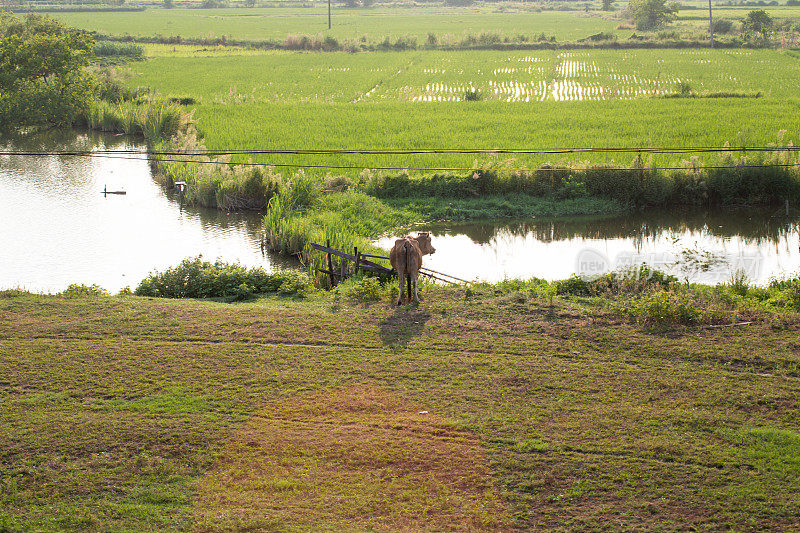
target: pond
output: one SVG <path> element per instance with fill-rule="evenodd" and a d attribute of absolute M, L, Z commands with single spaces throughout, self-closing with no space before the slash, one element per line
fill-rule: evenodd
<path fill-rule="evenodd" d="M 0 196 L 3 206 L 0 216 L 0 288 L 23 288 L 37 292 L 59 292 L 72 283 L 97 284 L 113 292 L 129 285 L 133 289 L 153 269 L 162 269 L 199 254 L 210 260 L 218 258 L 271 269 L 286 265 L 279 257 L 263 255 L 260 248 L 261 216 L 255 213 L 227 213 L 212 209 L 189 208 L 181 205 L 179 198 L 155 182 L 148 161 L 123 155 L 110 157 L 40 156 L 0 156 Z M 108 149 L 145 151 L 145 147 L 124 136 L 53 132 L 31 138 L 0 142 L 4 150 L 52 151 Z M 124 190 L 126 195 L 103 195 L 105 187 L 109 190 Z"/>
<path fill-rule="evenodd" d="M 182 206 L 179 197 L 157 184 L 147 161 L 138 156 L 0 156 L 0 196 L 4 204 L 0 216 L 0 289 L 21 287 L 36 292 L 59 292 L 72 283 L 97 284 L 111 291 L 135 287 L 152 270 L 162 270 L 199 253 L 209 260 L 220 259 L 273 270 L 298 266 L 294 260 L 260 251 L 261 217 L 258 213 L 232 213 Z M 760 283 L 800 271 L 800 211 L 775 208 L 730 211 L 650 212 L 614 217 L 438 224 L 418 228 L 432 232 L 437 253 L 425 259 L 425 266 L 463 278 L 497 281 L 507 278 L 563 279 L 574 273 L 590 275 L 642 262 L 696 281 L 709 282 L 727 281 L 734 270 L 743 269 L 752 280 Z M 125 136 L 53 132 L 21 140 L 1 142 L 4 150 L 55 151 L 146 149 Z M 395 236 L 380 238 L 377 244 L 390 249 Z M 103 195 L 103 189 L 125 191 L 126 195 Z M 698 261 L 709 266 L 704 272 L 696 268 Z"/>
<path fill-rule="evenodd" d="M 772 277 L 780 278 L 800 272 L 800 213 L 792 208 L 786 216 L 785 208 L 724 211 L 648 212 L 622 216 L 497 222 L 440 224 L 421 226 L 417 230 L 431 232 L 436 253 L 424 259 L 425 266 L 468 280 L 499 281 L 508 278 L 540 277 L 548 280 L 563 279 L 573 274 L 590 276 L 643 263 L 674 274 L 683 279 L 707 283 L 727 282 L 734 271 L 743 270 L 751 281 L 764 284 Z M 396 235 L 379 239 L 378 244 L 390 248 Z"/>

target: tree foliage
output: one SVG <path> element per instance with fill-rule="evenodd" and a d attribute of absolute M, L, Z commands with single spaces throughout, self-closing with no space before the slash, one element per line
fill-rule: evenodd
<path fill-rule="evenodd" d="M 634 19 L 637 29 L 642 30 L 650 30 L 658 28 L 675 19 L 677 8 L 675 2 L 668 4 L 666 0 L 631 0 L 627 9 L 630 16 Z"/>
<path fill-rule="evenodd" d="M 64 126 L 72 123 L 79 114 L 87 108 L 94 94 L 93 78 L 84 68 L 89 62 L 93 53 L 93 42 L 90 36 L 84 32 L 72 29 L 50 18 L 36 14 L 30 14 L 23 20 L 7 13 L 0 16 L 0 124 L 6 129 L 29 126 L 48 125 Z"/>
<path fill-rule="evenodd" d="M 746 31 L 750 31 L 758 33 L 764 36 L 772 29 L 774 22 L 771 16 L 763 10 L 754 10 L 749 12 L 743 23 L 743 29 Z"/>

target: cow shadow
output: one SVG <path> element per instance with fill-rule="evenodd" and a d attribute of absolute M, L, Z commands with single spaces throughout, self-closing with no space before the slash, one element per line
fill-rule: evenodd
<path fill-rule="evenodd" d="M 380 325 L 379 336 L 384 345 L 394 348 L 404 348 L 411 339 L 421 334 L 425 327 L 426 322 L 430 319 L 430 314 L 424 311 L 419 311 L 415 306 L 409 305 L 396 307 L 393 314 L 385 318 Z"/>

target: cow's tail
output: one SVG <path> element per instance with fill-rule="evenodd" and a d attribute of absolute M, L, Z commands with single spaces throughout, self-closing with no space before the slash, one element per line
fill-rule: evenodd
<path fill-rule="evenodd" d="M 410 244 L 406 241 L 403 248 L 405 269 L 405 273 L 407 288 L 406 292 L 408 296 L 409 301 L 412 301 L 411 286 L 411 278 L 408 259 L 409 259 L 409 252 Z"/>

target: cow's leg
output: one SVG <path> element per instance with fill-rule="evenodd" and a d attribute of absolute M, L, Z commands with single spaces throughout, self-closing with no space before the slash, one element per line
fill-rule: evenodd
<path fill-rule="evenodd" d="M 396 305 L 399 306 L 402 304 L 403 293 L 405 282 L 405 277 L 404 273 L 400 272 L 398 272 L 399 287 L 399 291 L 397 303 Z"/>
<path fill-rule="evenodd" d="M 418 303 L 419 301 L 419 296 L 417 290 L 417 280 L 418 276 L 417 275 L 413 275 L 413 292 L 414 298 Z"/>

